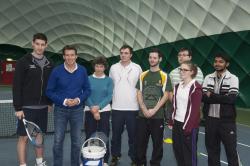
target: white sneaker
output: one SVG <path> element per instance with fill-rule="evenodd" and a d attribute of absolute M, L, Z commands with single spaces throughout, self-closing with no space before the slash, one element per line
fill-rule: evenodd
<path fill-rule="evenodd" d="M 108 166 L 108 163 L 104 163 L 103 166 Z"/>
<path fill-rule="evenodd" d="M 46 161 L 42 161 L 44 162 L 34 165 L 37 166 L 47 166 Z"/>

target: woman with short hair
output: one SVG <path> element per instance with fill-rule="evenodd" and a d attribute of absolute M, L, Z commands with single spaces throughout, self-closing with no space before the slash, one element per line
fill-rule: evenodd
<path fill-rule="evenodd" d="M 85 125 L 86 139 L 90 138 L 93 133 L 98 132 L 102 132 L 108 137 L 109 137 L 110 127 L 110 116 L 111 108 L 110 103 L 112 99 L 113 87 L 113 83 L 111 78 L 105 75 L 104 71 L 108 66 L 107 62 L 105 58 L 105 57 L 100 56 L 93 60 L 92 64 L 94 69 L 94 73 L 93 74 L 89 76 L 89 80 L 91 89 L 91 94 L 87 100 L 86 102 L 85 113 Z M 104 157 L 104 165 L 108 165 L 109 155 L 109 139 L 106 144 L 107 150 L 107 151 Z"/>

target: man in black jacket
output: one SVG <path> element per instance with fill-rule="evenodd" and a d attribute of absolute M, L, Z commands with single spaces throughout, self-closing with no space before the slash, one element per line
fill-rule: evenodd
<path fill-rule="evenodd" d="M 31 121 L 35 123 L 40 127 L 43 132 L 46 132 L 47 128 L 48 105 L 52 104 L 45 95 L 48 78 L 51 72 L 53 67 L 51 62 L 44 56 L 44 52 L 47 46 L 47 38 L 43 33 L 38 33 L 33 36 L 32 46 L 33 48 L 33 52 L 26 55 L 17 61 L 13 84 L 13 104 L 15 108 L 15 114 L 18 119 L 17 133 L 19 136 L 17 146 L 17 150 L 19 162 L 20 166 L 26 166 L 26 158 L 27 140 L 28 138 L 22 120 L 25 117 L 26 120 Z M 36 166 L 47 166 L 43 158 L 43 148 L 35 148 L 36 158 Z"/>
<path fill-rule="evenodd" d="M 227 68 L 229 65 L 229 59 L 225 55 L 221 54 L 217 54 L 215 57 L 214 64 L 215 72 L 206 76 L 203 85 L 203 98 L 204 106 L 203 108 L 206 116 L 205 133 L 205 141 L 206 147 L 208 154 L 208 166 L 220 166 L 220 147 L 221 141 L 225 148 L 226 153 L 229 166 L 239 166 L 239 159 L 236 148 L 237 143 L 236 126 L 235 119 L 236 121 L 236 113 L 235 104 L 239 91 L 239 82 L 238 77 L 228 71 Z"/>

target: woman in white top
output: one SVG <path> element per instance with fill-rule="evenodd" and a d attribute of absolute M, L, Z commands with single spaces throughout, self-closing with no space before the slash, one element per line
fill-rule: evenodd
<path fill-rule="evenodd" d="M 197 66 L 192 63 L 193 62 L 188 61 L 181 64 L 179 69 L 180 75 L 182 81 L 174 87 L 173 108 L 172 120 L 170 124 L 173 126 L 172 134 L 173 140 L 173 148 L 175 156 L 178 166 L 197 166 L 197 142 L 199 125 L 200 117 L 200 108 L 202 96 L 202 88 L 200 84 L 194 79 L 197 73 Z"/>

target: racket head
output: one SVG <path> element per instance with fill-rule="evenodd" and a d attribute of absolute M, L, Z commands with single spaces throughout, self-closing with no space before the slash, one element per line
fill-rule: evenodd
<path fill-rule="evenodd" d="M 37 147 L 42 147 L 44 142 L 44 138 L 43 133 L 39 126 L 34 123 L 23 118 L 22 121 L 23 119 L 24 126 L 28 137 L 32 144 Z"/>

